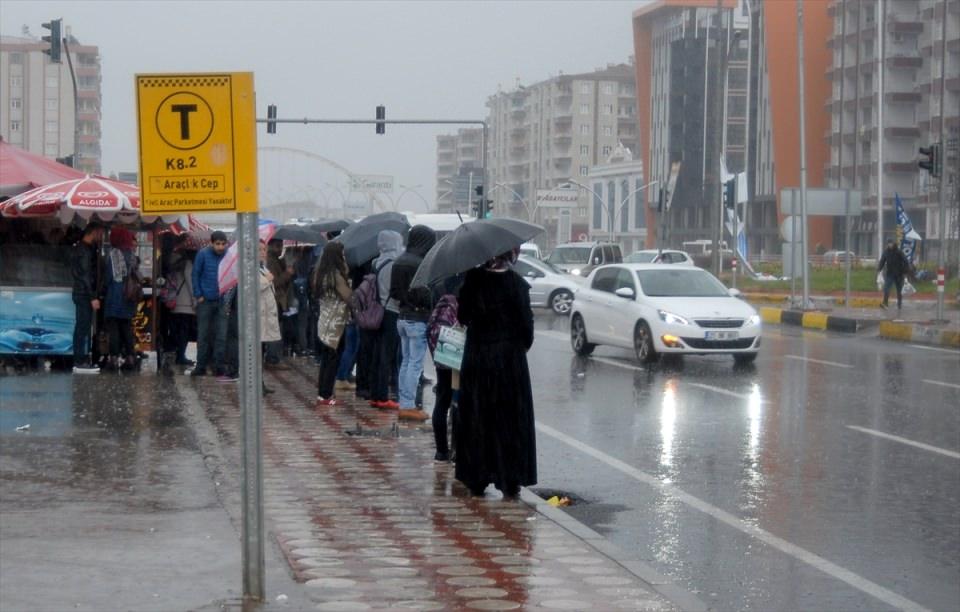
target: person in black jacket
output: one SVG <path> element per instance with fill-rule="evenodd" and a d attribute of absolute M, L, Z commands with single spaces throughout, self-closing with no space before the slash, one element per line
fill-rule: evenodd
<path fill-rule="evenodd" d="M 894 240 L 889 240 L 878 264 L 877 272 L 883 271 L 884 275 L 882 308 L 886 309 L 888 305 L 888 300 L 891 287 L 895 285 L 897 290 L 897 307 L 899 311 L 902 306 L 902 293 L 905 276 L 910 272 L 910 263 L 899 248 Z"/>
<path fill-rule="evenodd" d="M 425 255 L 435 243 L 436 237 L 435 232 L 427 226 L 417 225 L 410 229 L 406 251 L 395 260 L 391 271 L 390 298 L 395 299 L 400 307 L 397 326 L 401 347 L 401 361 L 399 377 L 399 419 L 427 421 L 428 416 L 423 410 L 416 408 L 416 395 L 427 347 L 427 322 L 432 310 L 430 291 L 424 287 L 411 289 L 410 285 Z"/>
<path fill-rule="evenodd" d="M 73 282 L 72 297 L 76 310 L 76 317 L 73 337 L 74 373 L 98 373 L 100 368 L 92 364 L 90 356 L 91 332 L 94 314 L 100 307 L 97 285 L 97 252 L 98 244 L 102 239 L 104 227 L 92 221 L 85 228 L 81 239 L 74 245 L 71 257 L 71 270 Z"/>

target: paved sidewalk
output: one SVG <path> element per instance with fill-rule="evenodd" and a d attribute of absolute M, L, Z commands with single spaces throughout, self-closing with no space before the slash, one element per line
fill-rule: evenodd
<path fill-rule="evenodd" d="M 267 373 L 266 380 L 277 392 L 266 397 L 264 427 L 266 524 L 273 542 L 284 555 L 294 581 L 302 585 L 283 606 L 276 603 L 277 586 L 268 583 L 268 607 L 298 608 L 310 601 L 309 609 L 330 610 L 470 610 L 665 610 L 702 608 L 700 602 L 627 557 L 572 519 L 564 526 L 535 507 L 539 499 L 524 490 L 524 500 L 505 501 L 491 486 L 484 498 L 475 498 L 454 479 L 452 464 L 433 462 L 434 445 L 429 426 L 397 424 L 395 412 L 372 409 L 356 400 L 343 407 L 315 409 L 315 367 L 305 360 L 291 360 L 292 369 Z M 191 387 L 180 392 L 203 408 L 194 417 L 207 421 L 216 433 L 207 441 L 219 440 L 222 450 L 205 449 L 215 473 L 235 480 L 238 474 L 239 414 L 236 407 L 237 386 L 177 377 Z M 554 517 L 564 522 L 566 515 L 555 511 Z"/>

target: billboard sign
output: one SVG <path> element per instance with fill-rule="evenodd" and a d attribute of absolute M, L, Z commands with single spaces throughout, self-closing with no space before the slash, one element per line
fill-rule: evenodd
<path fill-rule="evenodd" d="M 576 189 L 565 189 L 559 188 L 550 190 L 538 189 L 536 193 L 536 207 L 545 208 L 557 208 L 566 209 L 578 207 L 580 191 Z"/>
<path fill-rule="evenodd" d="M 369 192 L 378 193 L 392 193 L 394 190 L 394 177 L 387 175 L 352 175 L 349 180 L 349 187 L 351 191 Z"/>

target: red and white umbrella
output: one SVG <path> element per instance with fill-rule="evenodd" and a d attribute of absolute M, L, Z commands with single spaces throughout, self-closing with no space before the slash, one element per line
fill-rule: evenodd
<path fill-rule="evenodd" d="M 20 194 L 2 203 L 0 213 L 7 217 L 20 217 L 57 216 L 66 224 L 76 215 L 88 219 L 94 214 L 106 221 L 112 220 L 117 215 L 121 221 L 134 220 L 140 216 L 140 191 L 138 186 L 125 183 L 94 175 L 87 175 L 81 178 L 58 182 L 42 186 Z"/>

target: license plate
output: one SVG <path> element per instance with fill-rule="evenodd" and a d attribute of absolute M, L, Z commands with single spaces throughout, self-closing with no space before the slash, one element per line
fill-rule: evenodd
<path fill-rule="evenodd" d="M 733 340 L 739 338 L 739 331 L 706 331 L 705 334 L 705 340 Z"/>

